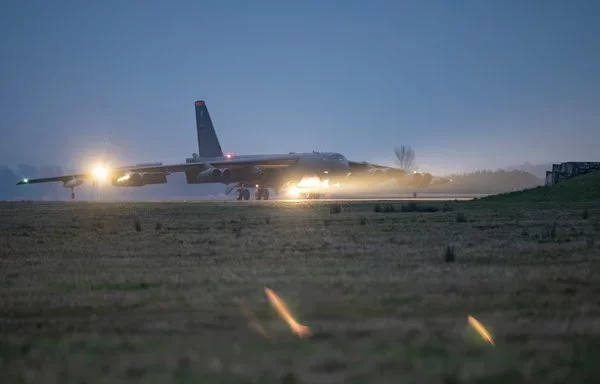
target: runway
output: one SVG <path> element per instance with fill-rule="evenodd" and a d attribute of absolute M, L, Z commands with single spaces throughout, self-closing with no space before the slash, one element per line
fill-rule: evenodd
<path fill-rule="evenodd" d="M 415 197 L 386 197 L 348 197 L 332 198 L 310 199 L 280 199 L 274 198 L 267 200 L 258 200 L 252 199 L 239 201 L 234 198 L 203 198 L 152 200 L 86 200 L 90 202 L 117 203 L 184 203 L 205 204 L 209 203 L 246 204 L 266 204 L 289 203 L 345 203 L 392 202 L 429 201 L 433 202 L 446 201 L 467 201 L 479 196 L 428 196 L 413 198 Z"/>
<path fill-rule="evenodd" d="M 332 203 L 336 202 L 341 203 L 364 202 L 388 202 L 392 201 L 396 202 L 401 201 L 452 201 L 456 200 L 461 201 L 473 200 L 473 197 L 419 197 L 415 198 L 409 197 L 382 197 L 380 198 L 333 198 L 311 199 L 273 199 L 265 201 L 261 200 L 250 200 L 246 201 L 230 200 L 197 200 L 197 202 L 214 202 L 239 203 L 247 204 L 248 203 L 265 203 L 265 204 L 278 202 L 295 203 L 304 203 L 308 202 L 315 203 Z M 184 200 L 183 202 L 193 202 Z"/>
<path fill-rule="evenodd" d="M 103 199 L 101 195 L 92 199 L 60 200 L 51 200 L 29 201 L 36 203 L 51 203 L 55 202 L 68 203 L 113 203 L 117 204 L 121 203 L 165 203 L 208 204 L 222 203 L 231 204 L 265 204 L 288 203 L 311 203 L 315 204 L 322 203 L 339 203 L 400 202 L 421 201 L 425 202 L 460 201 L 466 201 L 482 197 L 487 195 L 461 195 L 441 194 L 437 195 L 433 194 L 427 195 L 423 194 L 423 196 L 413 197 L 411 195 L 399 196 L 382 195 L 378 196 L 353 197 L 349 196 L 330 197 L 326 197 L 318 199 L 286 198 L 279 198 L 275 197 L 268 200 L 256 200 L 254 199 L 237 201 L 234 196 L 215 195 L 209 196 L 189 196 L 174 197 L 162 199 Z M 25 200 L 17 200 L 13 201 L 4 201 L 7 203 L 15 203 L 22 202 Z"/>

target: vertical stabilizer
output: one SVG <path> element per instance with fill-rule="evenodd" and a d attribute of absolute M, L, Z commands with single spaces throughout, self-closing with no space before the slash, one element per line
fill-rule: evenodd
<path fill-rule="evenodd" d="M 205 103 L 205 102 L 201 100 L 195 102 L 197 133 L 199 157 L 222 157 L 223 153 L 214 128 Z"/>

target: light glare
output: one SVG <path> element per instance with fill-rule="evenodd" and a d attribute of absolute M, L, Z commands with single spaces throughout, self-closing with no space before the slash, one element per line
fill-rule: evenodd
<path fill-rule="evenodd" d="M 126 181 L 130 179 L 130 174 L 128 173 L 126 174 L 125 175 L 118 178 L 117 181 L 118 182 L 120 183 Z"/>
<path fill-rule="evenodd" d="M 300 194 L 298 187 L 294 186 L 293 186 L 288 189 L 288 194 L 290 198 L 298 198 Z"/>
<path fill-rule="evenodd" d="M 107 178 L 109 173 L 108 169 L 102 166 L 96 166 L 92 171 L 92 173 L 96 181 L 105 181 Z"/>
<path fill-rule="evenodd" d="M 299 338 L 306 337 L 312 335 L 310 328 L 297 322 L 293 317 L 290 312 L 286 305 L 283 301 L 274 291 L 269 288 L 265 288 L 265 292 L 271 304 L 278 313 L 282 318 L 288 324 L 294 334 L 295 333 Z"/>
<path fill-rule="evenodd" d="M 481 337 L 492 345 L 494 346 L 495 344 L 493 339 L 491 335 L 490 334 L 480 322 L 470 315 L 468 317 L 468 321 L 470 325 L 474 328 Z"/>

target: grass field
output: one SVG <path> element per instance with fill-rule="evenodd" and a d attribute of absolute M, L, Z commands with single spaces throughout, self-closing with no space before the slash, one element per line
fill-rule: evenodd
<path fill-rule="evenodd" d="M 518 205 L 428 202 L 402 212 L 398 201 L 393 212 L 374 212 L 376 202 L 344 203 L 339 213 L 336 203 L 72 203 L 0 203 L 0 383 L 9 383 L 232 382 L 279 383 L 521 383 L 600 382 L 600 208 L 597 203 Z M 284 299 L 298 321 L 311 329 L 313 336 L 299 339 L 272 308 L 263 291 L 268 286 Z M 495 346 L 486 343 L 468 324 L 467 315 L 475 316 L 494 335 Z M 427 213 L 424 205 L 441 208 Z"/>

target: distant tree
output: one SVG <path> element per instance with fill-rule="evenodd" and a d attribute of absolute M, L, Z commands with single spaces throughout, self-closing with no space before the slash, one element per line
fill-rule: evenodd
<path fill-rule="evenodd" d="M 414 165 L 415 157 L 415 152 L 413 148 L 409 146 L 402 145 L 394 150 L 396 158 L 396 162 L 400 168 L 408 171 L 409 170 L 413 169 Z"/>

